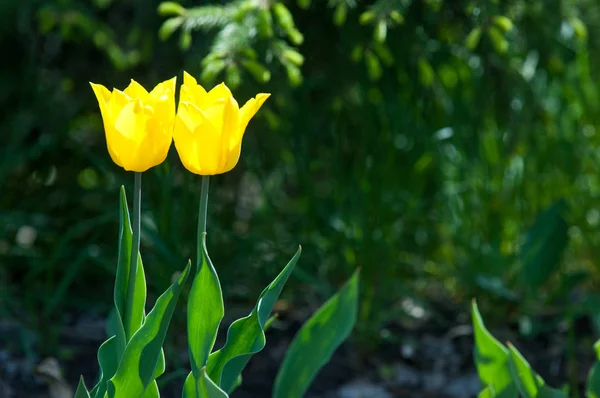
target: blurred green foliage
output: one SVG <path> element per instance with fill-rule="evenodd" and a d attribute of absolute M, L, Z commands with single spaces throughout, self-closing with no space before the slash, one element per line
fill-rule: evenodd
<path fill-rule="evenodd" d="M 313 303 L 313 296 L 329 297 L 357 266 L 363 267 L 362 299 L 358 328 L 364 349 L 376 342 L 381 326 L 398 319 L 421 317 L 428 304 L 463 305 L 471 297 L 500 306 L 494 315 L 501 318 L 518 307 L 523 333 L 533 334 L 543 329 L 534 316 L 543 308 L 564 308 L 583 287 L 598 287 L 599 201 L 599 62 L 600 4 L 596 1 L 525 0 L 452 2 L 440 0 L 312 1 L 240 0 L 236 1 L 143 3 L 130 0 L 59 0 L 20 2 L 9 0 L 0 5 L 0 38 L 7 57 L 0 74 L 2 121 L 0 140 L 0 286 L 0 315 L 18 319 L 31 331 L 68 320 L 70 311 L 92 305 L 101 313 L 107 309 L 116 265 L 118 185 L 131 186 L 131 177 L 112 164 L 106 150 L 98 108 L 88 82 L 123 88 L 132 77 L 147 87 L 187 70 L 210 86 L 224 79 L 242 102 L 261 91 L 274 94 L 248 128 L 240 164 L 232 172 L 213 179 L 209 211 L 209 249 L 222 277 L 227 302 L 247 304 L 277 272 L 277 266 L 300 242 L 306 250 L 289 290 L 300 304 Z M 151 292 L 163 291 L 192 252 L 199 179 L 184 171 L 173 152 L 166 163 L 144 175 L 142 250 Z M 588 314 L 600 300 L 590 293 L 577 297 L 575 314 Z M 55 337 L 48 331 L 42 337 L 52 343 Z"/>

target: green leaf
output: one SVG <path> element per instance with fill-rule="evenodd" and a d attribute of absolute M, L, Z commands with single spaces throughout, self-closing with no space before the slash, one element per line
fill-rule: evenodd
<path fill-rule="evenodd" d="M 303 326 L 293 340 L 284 358 L 276 378 L 273 395 L 274 398 L 287 398 L 302 397 L 310 385 L 317 373 L 330 359 L 333 353 L 351 332 L 355 324 L 357 315 L 359 287 L 359 272 L 358 269 L 343 288 L 320 308 Z"/>
<path fill-rule="evenodd" d="M 97 356 L 100 369 L 100 379 L 96 386 L 91 390 L 91 396 L 95 398 L 103 398 L 107 390 L 107 383 L 115 374 L 118 367 L 119 361 L 117 354 L 117 345 L 116 336 L 112 336 L 102 344 L 98 350 Z"/>
<path fill-rule="evenodd" d="M 159 360 L 153 376 L 153 379 L 157 379 L 159 377 L 165 372 L 166 368 L 166 362 L 164 353 L 164 349 L 161 348 L 161 350 Z"/>
<path fill-rule="evenodd" d="M 591 370 L 589 374 L 587 383 L 586 392 L 586 396 L 589 398 L 600 398 L 600 361 L 596 361 Z"/>
<path fill-rule="evenodd" d="M 484 324 L 475 300 L 472 301 L 472 313 L 475 341 L 474 354 L 474 358 L 478 374 L 481 380 L 483 385 L 492 386 L 495 396 L 503 398 L 518 398 L 517 391 L 513 383 L 509 363 L 509 351 L 499 342 L 495 339 L 487 329 Z"/>
<path fill-rule="evenodd" d="M 586 389 L 587 389 L 586 393 L 588 398 L 600 398 L 600 340 L 595 342 L 594 347 L 596 354 L 597 359 L 590 372 L 588 376 L 587 386 Z"/>
<path fill-rule="evenodd" d="M 199 269 L 197 269 L 188 298 L 188 309 L 187 314 L 189 349 L 192 372 L 197 380 L 200 376 L 201 369 L 205 367 L 210 353 L 214 345 L 219 327 L 224 314 L 224 306 L 221 288 L 218 276 L 208 254 L 206 246 L 206 233 L 204 233 L 201 240 L 201 249 L 202 257 Z"/>
<path fill-rule="evenodd" d="M 561 390 L 552 388 L 547 385 L 543 385 L 540 389 L 536 398 L 568 398 L 569 394 L 568 393 Z"/>
<path fill-rule="evenodd" d="M 185 21 L 184 17 L 179 16 L 179 17 L 170 18 L 165 21 L 160 28 L 158 34 L 160 39 L 164 41 L 168 39 Z"/>
<path fill-rule="evenodd" d="M 515 383 L 520 394 L 525 398 L 566 398 L 566 394 L 559 390 L 551 388 L 545 385 L 545 381 L 534 371 L 526 360 L 513 345 L 509 344 L 510 360 L 510 367 L 514 382 Z"/>
<path fill-rule="evenodd" d="M 260 295 L 256 305 L 248 316 L 237 320 L 229 327 L 225 345 L 219 350 L 210 355 L 207 364 L 207 372 L 211 379 L 216 381 L 224 391 L 231 392 L 238 377 L 252 355 L 260 351 L 264 347 L 266 340 L 264 333 L 264 326 L 281 291 L 293 269 L 301 253 L 300 247 L 294 256 L 276 278 Z"/>
<path fill-rule="evenodd" d="M 496 397 L 494 390 L 492 386 L 488 386 L 478 394 L 478 398 L 492 398 Z"/>
<path fill-rule="evenodd" d="M 155 380 L 153 380 L 141 396 L 141 398 L 160 398 L 160 395 L 159 391 L 158 386 Z"/>
<path fill-rule="evenodd" d="M 475 27 L 468 35 L 466 39 L 465 40 L 465 46 L 471 51 L 475 49 L 479 44 L 482 32 L 481 27 Z"/>
<path fill-rule="evenodd" d="M 115 306 L 118 312 L 121 325 L 117 333 L 117 351 L 120 358 L 125 348 L 126 344 L 134 333 L 140 328 L 143 322 L 145 313 L 146 289 L 146 285 L 144 271 L 141 256 L 138 256 L 136 279 L 134 290 L 134 302 L 129 325 L 124 324 L 124 313 L 126 306 L 127 292 L 129 288 L 128 284 L 130 268 L 132 244 L 132 231 L 126 196 L 124 187 L 122 185 L 120 199 L 120 221 L 119 244 L 119 252 L 114 293 Z"/>
<path fill-rule="evenodd" d="M 90 398 L 90 394 L 87 389 L 82 375 L 80 379 L 74 398 Z"/>
<path fill-rule="evenodd" d="M 547 281 L 550 276 L 556 271 L 560 264 L 563 253 L 568 243 L 568 225 L 564 219 L 563 215 L 567 208 L 566 200 L 560 199 L 555 202 L 547 209 L 538 215 L 533 225 L 526 234 L 526 239 L 520 252 L 521 261 L 523 262 L 522 273 L 524 285 L 534 291 Z"/>
<path fill-rule="evenodd" d="M 159 5 L 157 10 L 159 15 L 163 16 L 178 15 L 184 15 L 186 12 L 185 8 L 183 7 L 179 4 L 175 2 L 167 1 L 168 2 L 163 2 Z"/>
<path fill-rule="evenodd" d="M 227 398 L 229 396 L 210 379 L 206 372 L 206 367 L 203 367 L 200 371 L 200 375 L 196 384 L 196 382 L 191 372 L 185 380 L 182 398 Z"/>
<path fill-rule="evenodd" d="M 128 344 L 115 376 L 108 382 L 108 392 L 109 398 L 125 398 L 141 396 L 153 380 L 153 376 L 159 362 L 163 342 L 174 310 L 179 296 L 190 271 L 191 264 L 189 262 L 184 271 L 168 290 L 159 297 L 154 307 L 147 316 L 143 325 L 133 336 Z"/>

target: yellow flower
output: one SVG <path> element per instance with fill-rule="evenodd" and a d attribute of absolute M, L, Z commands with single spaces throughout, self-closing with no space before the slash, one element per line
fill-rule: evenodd
<path fill-rule="evenodd" d="M 175 102 L 174 98 L 176 77 L 159 84 L 149 93 L 138 83 L 132 80 L 128 87 L 122 91 L 115 89 L 111 92 L 102 85 L 90 83 L 99 103 L 103 121 L 109 154 L 114 162 L 128 171 L 143 172 L 163 162 L 166 157 L 171 144 L 175 118 Z"/>
<path fill-rule="evenodd" d="M 190 75 L 184 71 L 184 82 L 181 88 L 180 97 L 173 136 L 176 148 L 183 165 L 191 172 L 201 175 L 212 175 L 225 173 L 235 167 L 240 157 L 242 139 L 246 128 L 251 119 L 270 95 L 262 93 L 251 99 L 240 109 L 238 104 L 225 84 L 221 83 L 208 92 Z"/>

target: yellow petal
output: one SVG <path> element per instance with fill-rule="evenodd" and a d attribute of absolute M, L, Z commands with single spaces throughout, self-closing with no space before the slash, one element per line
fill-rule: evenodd
<path fill-rule="evenodd" d="M 100 106 L 107 103 L 110 99 L 111 95 L 110 91 L 105 87 L 103 85 L 99 84 L 91 83 L 90 81 L 90 84 L 98 101 L 100 104 Z"/>
<path fill-rule="evenodd" d="M 166 159 L 172 140 L 172 130 L 166 128 L 163 122 L 156 118 L 149 118 L 145 127 L 145 135 L 137 149 L 135 158 L 136 166 L 135 171 L 141 172 L 161 163 Z"/>
<path fill-rule="evenodd" d="M 107 108 L 113 123 L 114 123 L 121 111 L 131 100 L 129 96 L 123 92 L 117 89 L 113 89 Z"/>
<path fill-rule="evenodd" d="M 260 93 L 255 98 L 249 99 L 240 110 L 240 121 L 239 128 L 236 134 L 230 137 L 230 150 L 241 144 L 242 139 L 246 129 L 249 122 L 261 107 L 265 101 L 269 98 L 270 94 Z"/>
<path fill-rule="evenodd" d="M 144 137 L 146 124 L 149 116 L 144 113 L 143 108 L 139 100 L 135 99 L 126 104 L 120 112 L 115 121 L 115 128 L 121 135 L 134 141 L 139 144 Z"/>
<path fill-rule="evenodd" d="M 187 86 L 193 86 L 197 85 L 197 82 L 195 78 L 191 75 L 188 72 L 184 71 L 184 80 L 183 84 Z"/>
<path fill-rule="evenodd" d="M 90 83 L 96 97 L 98 101 L 103 121 L 106 129 L 106 124 L 109 123 L 110 125 L 110 116 L 107 110 L 107 103 L 110 101 L 111 95 L 110 91 L 105 87 L 99 84 Z"/>
<path fill-rule="evenodd" d="M 176 87 L 176 76 L 170 79 L 156 85 L 154 89 L 149 94 L 156 100 L 165 99 L 162 97 L 170 98 L 174 98 Z"/>
<path fill-rule="evenodd" d="M 152 105 L 154 109 L 156 117 L 163 123 L 171 125 L 170 129 L 172 130 L 175 116 L 175 95 L 176 79 L 175 77 L 159 84 L 154 88 L 150 94 L 153 99 L 153 103 Z"/>
<path fill-rule="evenodd" d="M 129 85 L 123 92 L 129 96 L 131 98 L 139 98 L 143 103 L 147 102 L 148 97 L 148 93 L 145 88 L 135 81 L 136 80 L 131 79 L 131 81 Z"/>
<path fill-rule="evenodd" d="M 213 88 L 207 93 L 206 100 L 207 104 L 209 105 L 220 100 L 224 100 L 229 97 L 232 97 L 231 91 L 229 89 L 223 82 Z"/>
<path fill-rule="evenodd" d="M 124 167 L 120 159 L 118 148 L 119 144 L 114 141 L 121 141 L 122 137 L 115 131 L 114 124 L 114 120 L 111 116 L 109 108 L 109 104 L 111 100 L 112 95 L 108 89 L 102 85 L 91 83 L 92 88 L 99 102 L 105 132 L 105 136 L 107 140 L 107 148 L 114 163 L 122 167 Z"/>
<path fill-rule="evenodd" d="M 256 97 L 251 99 L 247 101 L 241 109 L 241 128 L 245 129 L 248 123 L 261 107 L 265 101 L 269 98 L 271 94 L 260 93 Z"/>
<path fill-rule="evenodd" d="M 216 173 L 220 166 L 222 157 L 220 136 L 213 126 L 200 109 L 192 104 L 186 103 L 181 103 L 176 119 L 173 137 L 177 151 L 182 162 L 187 169 L 195 174 L 206 175 L 212 175 Z"/>
<path fill-rule="evenodd" d="M 199 124 L 209 124 L 211 129 L 214 131 L 216 128 L 209 117 L 205 113 L 202 109 L 196 106 L 195 104 L 187 102 L 182 102 L 178 110 L 177 117 L 182 119 L 188 129 L 193 132 Z"/>
<path fill-rule="evenodd" d="M 184 101 L 193 103 L 198 106 L 202 107 L 204 104 L 206 95 L 206 91 L 201 85 L 197 84 L 196 79 L 186 72 L 184 72 L 184 83 L 181 87 L 180 94 L 180 103 Z"/>
<path fill-rule="evenodd" d="M 227 160 L 221 172 L 222 173 L 228 172 L 229 171 L 233 169 L 237 164 L 239 160 L 241 152 L 241 145 L 242 143 L 240 139 L 232 148 L 229 149 L 229 150 L 226 156 L 227 156 Z"/>
<path fill-rule="evenodd" d="M 226 101 L 222 100 L 213 103 L 207 107 L 202 108 L 203 113 L 206 117 L 220 134 L 222 130 L 223 126 L 224 116 L 224 112 Z"/>
<path fill-rule="evenodd" d="M 228 160 L 227 156 L 230 150 L 230 142 L 232 138 L 237 135 L 240 123 L 240 112 L 239 107 L 235 99 L 230 96 L 225 101 L 222 118 L 221 137 L 222 165 L 221 163 L 220 167 L 222 170 Z"/>

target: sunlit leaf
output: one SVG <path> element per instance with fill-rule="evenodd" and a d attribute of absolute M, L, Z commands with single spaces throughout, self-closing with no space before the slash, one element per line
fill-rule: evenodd
<path fill-rule="evenodd" d="M 509 350 L 494 338 L 485 326 L 475 301 L 472 301 L 472 314 L 475 340 L 474 355 L 474 359 L 478 374 L 483 385 L 492 386 L 495 396 L 503 398 L 517 398 L 518 394 L 512 379 L 509 362 Z"/>
<path fill-rule="evenodd" d="M 348 336 L 352 330 L 356 321 L 358 305 L 359 270 L 353 276 L 341 290 L 321 307 L 303 326 L 297 334 L 288 349 L 278 372 L 272 396 L 276 398 L 302 397 L 318 372 L 330 359 L 336 349 Z"/>
<path fill-rule="evenodd" d="M 188 300 L 188 336 L 190 359 L 193 377 L 198 381 L 201 376 L 201 371 L 205 368 L 208 357 L 214 345 L 221 320 L 224 314 L 223 299 L 219 280 L 206 248 L 206 233 L 204 233 L 201 240 L 201 250 L 202 258 L 193 281 Z"/>
<path fill-rule="evenodd" d="M 187 267 L 169 289 L 159 297 L 154 307 L 147 316 L 143 325 L 134 335 L 128 344 L 115 376 L 108 382 L 108 392 L 109 398 L 127 398 L 141 396 L 153 380 L 153 376 L 160 359 L 162 346 L 177 300 L 189 273 L 191 265 L 188 263 Z"/>
<path fill-rule="evenodd" d="M 295 265 L 301 253 L 300 247 L 295 255 L 277 277 L 261 294 L 254 309 L 247 317 L 236 320 L 229 328 L 225 345 L 219 350 L 210 355 L 207 366 L 207 373 L 224 391 L 231 392 L 238 378 L 251 356 L 263 349 L 266 341 L 264 333 L 264 327 L 275 303 Z"/>

